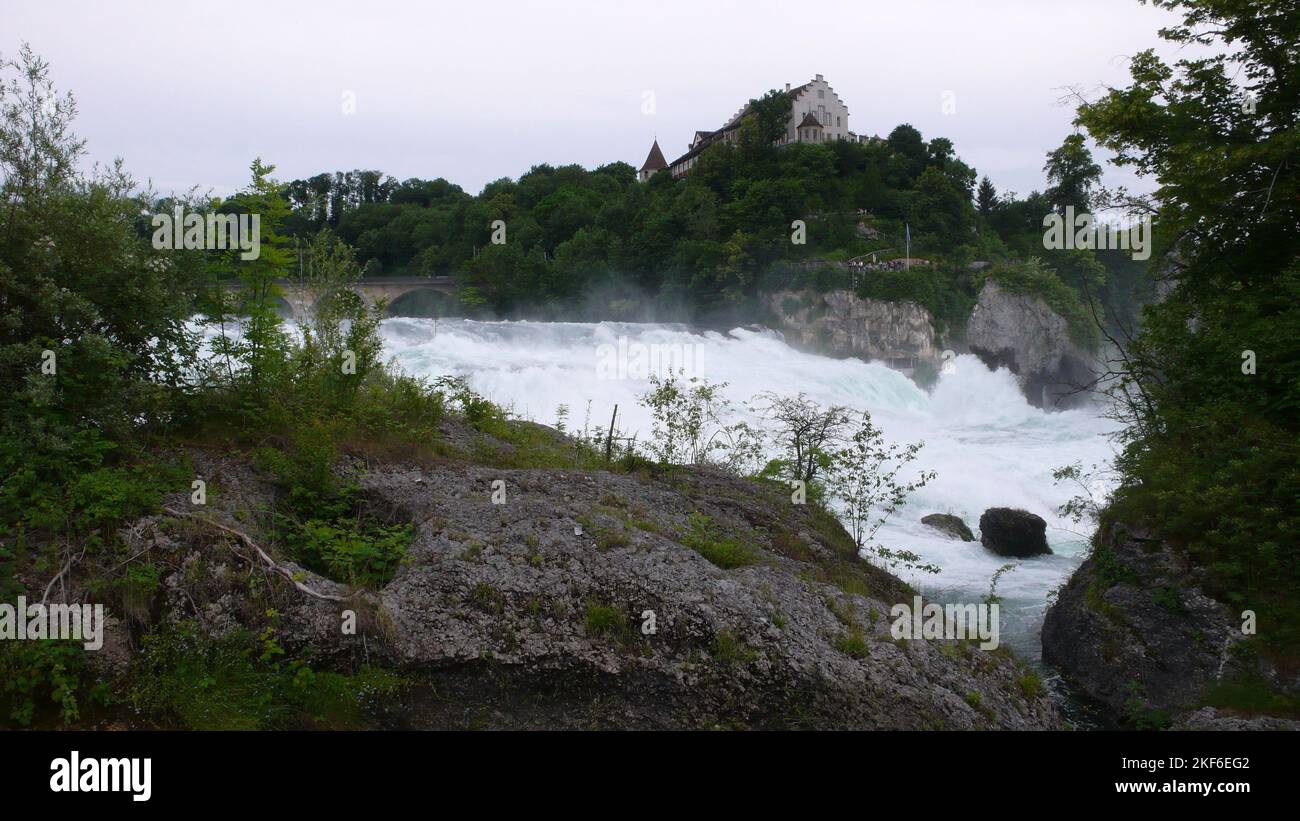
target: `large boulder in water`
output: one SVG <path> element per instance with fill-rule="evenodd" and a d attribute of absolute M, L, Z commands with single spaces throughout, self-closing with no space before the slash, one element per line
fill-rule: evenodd
<path fill-rule="evenodd" d="M 952 538 L 958 539 L 969 542 L 974 541 L 974 537 L 969 528 L 960 517 L 949 514 L 929 514 L 921 518 L 921 523 L 946 534 Z"/>
<path fill-rule="evenodd" d="M 999 555 L 1020 558 L 1052 553 L 1047 543 L 1045 535 L 1046 523 L 1041 517 L 1023 510 L 1007 508 L 989 508 L 980 517 L 981 544 Z"/>

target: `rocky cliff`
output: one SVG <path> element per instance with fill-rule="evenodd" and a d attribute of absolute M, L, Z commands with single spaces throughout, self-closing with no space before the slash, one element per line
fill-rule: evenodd
<path fill-rule="evenodd" d="M 767 296 L 767 302 L 785 332 L 794 342 L 833 356 L 852 356 L 883 361 L 899 367 L 911 367 L 923 362 L 937 365 L 942 355 L 930 312 L 915 302 L 891 302 L 860 298 L 848 290 L 834 290 L 823 293 L 808 291 L 779 291 Z"/>
<path fill-rule="evenodd" d="M 991 368 L 1005 367 L 1014 373 L 1027 399 L 1038 408 L 1063 409 L 1077 406 L 1087 401 L 1087 394 L 1078 389 L 1092 383 L 1096 357 L 1071 342 L 1067 322 L 1038 297 L 1010 292 L 990 278 L 983 286 L 966 329 L 966 340 L 970 350 Z"/>
<path fill-rule="evenodd" d="M 1257 657 L 1247 645 L 1241 615 L 1205 592 L 1205 571 L 1190 564 L 1152 531 L 1111 523 L 1098 532 L 1093 551 L 1058 594 L 1045 619 L 1042 631 L 1043 659 L 1066 673 L 1086 694 L 1104 705 L 1115 719 L 1139 726 L 1181 726 L 1189 728 L 1300 728 L 1300 721 L 1236 716 L 1204 706 L 1218 687 L 1229 696 L 1246 685 L 1294 696 L 1300 693 L 1300 680 L 1280 672 Z"/>
<path fill-rule="evenodd" d="M 196 619 L 204 631 L 219 633 L 241 625 L 257 630 L 262 611 L 275 607 L 275 631 L 289 650 L 308 647 L 317 664 L 359 662 L 402 671 L 413 684 L 400 699 L 384 706 L 382 726 L 540 728 L 1057 728 L 1061 719 L 1035 678 L 1007 653 L 980 651 L 976 642 L 893 640 L 889 630 L 890 605 L 912 599 L 904 583 L 858 558 L 843 527 L 820 509 L 792 504 L 785 486 L 692 469 L 626 472 L 496 468 L 449 448 L 451 457 L 421 464 L 398 462 L 342 465 L 389 522 L 414 524 L 414 538 L 396 575 L 377 589 L 355 590 L 298 566 L 281 553 L 263 512 L 272 507 L 272 487 L 244 458 L 195 451 L 192 462 L 218 491 L 197 511 L 179 494 L 161 514 L 138 521 L 129 532 L 132 549 L 165 569 L 160 598 L 138 624 Z M 462 429 L 446 435 L 489 455 L 497 445 Z M 132 665 L 127 643 L 119 634 L 114 654 L 119 674 Z M 274 573 L 256 559 L 255 544 L 280 566 Z M 350 611 L 358 617 L 355 635 L 340 629 Z"/>

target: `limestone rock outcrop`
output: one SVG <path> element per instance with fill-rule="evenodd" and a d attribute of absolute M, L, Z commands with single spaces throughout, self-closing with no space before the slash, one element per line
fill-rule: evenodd
<path fill-rule="evenodd" d="M 966 341 L 971 351 L 991 368 L 1005 367 L 1015 374 L 1023 392 L 1032 405 L 1048 409 L 1065 409 L 1080 406 L 1089 400 L 1085 389 L 1094 379 L 1095 356 L 1071 341 L 1067 322 L 1038 297 L 1012 292 L 990 278 L 983 286 L 966 329 Z"/>
<path fill-rule="evenodd" d="M 929 311 L 917 303 L 909 301 L 892 302 L 860 298 L 849 290 L 834 290 L 823 293 L 787 290 L 768 294 L 767 301 L 787 336 L 802 345 L 834 356 L 853 356 L 870 360 L 879 360 L 897 367 L 913 367 L 923 362 L 935 365 L 940 361 L 942 352 Z"/>

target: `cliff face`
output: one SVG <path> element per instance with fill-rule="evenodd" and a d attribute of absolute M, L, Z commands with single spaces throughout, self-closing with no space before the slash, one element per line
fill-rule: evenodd
<path fill-rule="evenodd" d="M 860 298 L 846 289 L 822 293 L 807 291 L 781 291 L 769 295 L 766 300 L 786 332 L 803 345 L 831 355 L 878 359 L 893 365 L 911 367 L 920 362 L 939 363 L 941 352 L 930 313 L 916 302 L 890 302 Z"/>
<path fill-rule="evenodd" d="M 857 558 L 846 532 L 826 513 L 791 502 L 785 486 L 684 468 L 661 474 L 547 469 L 502 469 L 455 457 L 424 465 L 393 463 L 351 468 L 369 500 L 393 522 L 414 524 L 414 540 L 392 581 L 359 595 L 280 556 L 271 531 L 256 525 L 270 501 L 263 480 L 241 459 L 195 453 L 194 463 L 220 492 L 196 516 L 246 532 L 273 555 L 288 574 L 252 574 L 271 588 L 286 646 L 309 646 L 316 660 L 356 660 L 401 670 L 416 684 L 386 711 L 385 726 L 539 728 L 1057 728 L 1061 722 L 1049 699 L 1009 654 L 979 650 L 974 642 L 891 639 L 890 605 L 911 600 L 912 592 L 896 578 Z M 227 630 L 267 605 L 248 603 L 249 586 L 230 542 L 196 519 L 158 515 L 135 524 L 133 547 L 174 572 L 166 577 L 154 621 L 198 616 L 205 630 Z M 348 609 L 359 614 L 355 636 L 339 630 Z M 295 590 L 288 580 L 345 601 L 322 600 Z M 492 504 L 494 481 L 504 482 L 502 504 Z"/>
<path fill-rule="evenodd" d="M 1043 659 L 1069 675 L 1085 693 L 1105 705 L 1114 717 L 1135 722 L 1175 720 L 1187 728 L 1300 728 L 1300 723 L 1283 719 L 1247 719 L 1220 715 L 1211 707 L 1201 707 L 1211 689 L 1222 683 L 1246 679 L 1263 681 L 1276 692 L 1300 694 L 1300 684 L 1293 675 L 1288 678 L 1243 651 L 1242 616 L 1204 592 L 1204 572 L 1188 563 L 1153 533 L 1115 523 L 1098 533 L 1096 550 L 1069 579 L 1047 612 L 1042 631 Z"/>
<path fill-rule="evenodd" d="M 1035 406 L 1051 409 L 1064 409 L 1080 405 L 1087 401 L 1087 394 L 1078 390 L 1092 381 L 1095 357 L 1070 341 L 1067 322 L 1048 307 L 1041 299 L 1029 295 L 1012 293 L 990 278 L 983 286 L 967 327 L 966 340 L 971 350 L 991 368 L 1006 367 L 1015 374 L 1027 399 Z"/>

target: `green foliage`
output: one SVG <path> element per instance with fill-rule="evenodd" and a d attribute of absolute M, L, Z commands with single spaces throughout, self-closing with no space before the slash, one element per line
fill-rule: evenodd
<path fill-rule="evenodd" d="M 298 531 L 287 540 L 293 555 L 308 567 L 334 579 L 354 585 L 380 587 L 390 579 L 405 556 L 413 537 L 413 527 L 410 523 L 387 526 L 347 519 L 328 522 L 313 519 L 303 523 Z"/>
<path fill-rule="evenodd" d="M 870 654 L 870 648 L 863 633 L 857 629 L 852 629 L 847 633 L 836 638 L 835 645 L 836 649 L 849 656 L 857 659 L 868 658 Z"/>
<path fill-rule="evenodd" d="M 127 567 L 124 575 L 119 578 L 118 583 L 123 589 L 123 606 L 127 613 L 143 621 L 149 614 L 153 597 L 161 586 L 162 568 L 158 565 L 147 563 L 132 563 Z"/>
<path fill-rule="evenodd" d="M 1134 729 L 1143 731 L 1168 729 L 1172 722 L 1173 717 L 1167 709 L 1152 707 L 1147 700 L 1143 686 L 1137 682 L 1129 681 L 1127 687 L 1129 694 L 1125 702 L 1123 711 L 1124 719 L 1127 725 Z"/>
<path fill-rule="evenodd" d="M 378 706 L 376 699 L 392 697 L 401 690 L 405 682 L 393 672 L 370 668 L 344 673 L 314 669 L 302 658 L 290 658 L 276 640 L 273 624 L 259 636 L 242 628 L 217 637 L 205 636 L 192 622 L 160 627 L 145 636 L 143 648 L 132 669 L 130 686 L 122 699 L 141 716 L 158 724 L 198 730 L 245 730 L 291 728 L 343 729 L 361 726 L 370 711 Z"/>
<path fill-rule="evenodd" d="M 626 613 L 619 608 L 588 599 L 585 603 L 585 621 L 587 629 L 592 635 L 608 638 L 619 643 L 627 643 L 634 640 L 635 632 Z"/>
<path fill-rule="evenodd" d="M 277 518 L 285 530 L 282 539 L 290 554 L 310 569 L 337 581 L 360 586 L 379 587 L 390 579 L 404 557 L 413 537 L 412 524 L 386 525 L 376 520 L 354 482 L 340 478 L 335 471 L 337 452 L 328 431 L 320 426 L 306 428 L 288 451 L 271 448 L 260 449 L 256 455 L 258 464 L 273 476 L 286 497 L 284 506 Z"/>
<path fill-rule="evenodd" d="M 1066 206 L 1072 206 L 1079 212 L 1087 211 L 1091 200 L 1092 188 L 1100 182 L 1101 169 L 1092 159 L 1083 134 L 1074 133 L 1067 136 L 1060 147 L 1049 152 L 1044 170 L 1051 185 L 1046 193 L 1047 199 L 1063 213 Z"/>
<path fill-rule="evenodd" d="M 990 584 L 988 593 L 983 598 L 983 602 L 989 605 L 1001 603 L 1002 599 L 996 592 L 1002 576 L 1009 572 L 1013 572 L 1019 566 L 1013 563 L 1008 563 L 999 567 L 990 578 Z"/>
<path fill-rule="evenodd" d="M 924 443 L 903 445 L 886 441 L 882 431 L 873 424 L 869 413 L 864 411 L 859 426 L 832 455 L 826 481 L 829 493 L 840 502 L 847 527 L 858 551 L 869 550 L 891 566 L 896 565 L 938 573 L 938 568 L 921 562 L 919 556 L 911 551 L 888 548 L 875 542 L 875 534 L 896 511 L 905 504 L 908 496 L 931 481 L 937 475 L 932 471 L 921 471 L 911 480 L 900 479 L 899 474 L 915 459 Z"/>
<path fill-rule="evenodd" d="M 752 405 L 770 423 L 775 426 L 774 440 L 781 450 L 781 457 L 768 464 L 762 475 L 774 477 L 783 474 L 786 479 L 804 482 L 808 491 L 812 491 L 818 478 L 829 466 L 833 447 L 842 443 L 843 437 L 851 421 L 849 410 L 843 406 L 835 405 L 825 409 L 802 394 L 792 397 L 782 396 L 770 391 L 759 395 Z"/>
<path fill-rule="evenodd" d="M 1251 672 L 1234 676 L 1217 682 L 1204 697 L 1203 701 L 1205 705 L 1246 715 L 1266 715 L 1293 718 L 1300 717 L 1300 698 L 1278 692 L 1268 680 L 1257 673 Z"/>
<path fill-rule="evenodd" d="M 707 515 L 696 511 L 688 515 L 687 530 L 680 537 L 681 543 L 697 552 L 713 564 L 724 569 L 728 569 L 756 563 L 761 560 L 761 554 L 755 549 L 734 536 L 726 535 L 718 525 Z"/>
<path fill-rule="evenodd" d="M 731 629 L 722 629 L 715 634 L 712 656 L 715 661 L 725 665 L 746 664 L 757 658 L 757 651 L 746 642 L 743 638 L 738 636 Z"/>
<path fill-rule="evenodd" d="M 1099 329 L 1077 292 L 1068 285 L 1038 257 L 1032 257 L 1023 263 L 1003 265 L 989 270 L 976 280 L 981 284 L 987 279 L 993 279 L 1012 293 L 1024 294 L 1039 298 L 1054 312 L 1066 320 L 1071 338 L 1077 344 L 1087 349 L 1095 348 L 1099 339 Z"/>
<path fill-rule="evenodd" d="M 85 651 L 80 641 L 48 640 L 18 641 L 0 641 L 0 725 L 28 727 L 47 714 L 56 714 L 64 726 L 77 721 L 80 716 L 80 708 L 89 697 L 102 698 L 102 693 L 92 689 L 85 661 Z"/>
<path fill-rule="evenodd" d="M 463 418 L 476 430 L 506 439 L 510 434 L 504 411 L 498 406 L 473 391 L 463 377 L 444 376 L 435 381 L 435 387 L 446 396 L 448 401 L 456 403 Z"/>
<path fill-rule="evenodd" d="M 662 464 L 695 465 L 713 464 L 735 473 L 745 473 L 757 462 L 761 454 L 761 434 L 745 423 L 728 421 L 734 412 L 731 403 L 720 394 L 726 383 L 716 385 L 698 377 L 683 380 L 671 373 L 665 377 L 652 373 L 650 377 L 651 389 L 639 399 L 650 410 L 652 418 L 652 437 L 649 447 L 651 455 Z"/>
<path fill-rule="evenodd" d="M 87 177 L 80 172 L 84 145 L 69 128 L 78 108 L 71 95 L 60 96 L 50 82 L 48 65 L 24 46 L 17 61 L 0 60 L 0 198 L 6 205 L 0 212 L 0 534 L 19 521 L 38 528 L 56 528 L 77 517 L 67 506 L 65 484 L 87 472 L 116 465 L 120 458 L 117 444 L 143 426 L 165 425 L 174 409 L 197 341 L 185 324 L 197 281 L 192 267 L 174 262 L 171 253 L 154 251 L 136 229 L 142 204 L 132 193 L 135 183 L 116 165 Z"/>
<path fill-rule="evenodd" d="M 1026 669 L 1017 679 L 1017 687 L 1019 691 L 1026 699 L 1033 700 L 1040 698 L 1046 693 L 1046 688 L 1040 676 L 1034 670 Z"/>
<path fill-rule="evenodd" d="M 1131 83 L 1078 108 L 1078 122 L 1123 165 L 1158 181 L 1159 187 L 1147 205 L 1156 211 L 1156 259 L 1170 274 L 1164 300 L 1145 306 L 1140 333 L 1125 345 L 1122 373 L 1115 390 L 1117 416 L 1125 423 L 1124 448 L 1117 464 L 1122 480 L 1106 516 L 1153 526 L 1207 573 L 1213 594 L 1232 605 L 1269 613 L 1274 623 L 1260 634 L 1262 647 L 1292 660 L 1300 643 L 1300 506 L 1300 468 L 1295 457 L 1300 439 L 1300 183 L 1290 169 L 1299 146 L 1300 97 L 1295 94 L 1300 67 L 1275 55 L 1297 51 L 1294 15 L 1261 13 L 1256 3 L 1161 0 L 1156 4 L 1182 15 L 1183 21 L 1162 31 L 1162 37 L 1178 45 L 1197 44 L 1196 52 L 1174 51 L 1176 62 L 1168 63 L 1152 49 L 1135 54 L 1130 65 Z M 1255 374 L 1243 373 L 1244 350 L 1259 357 Z"/>

